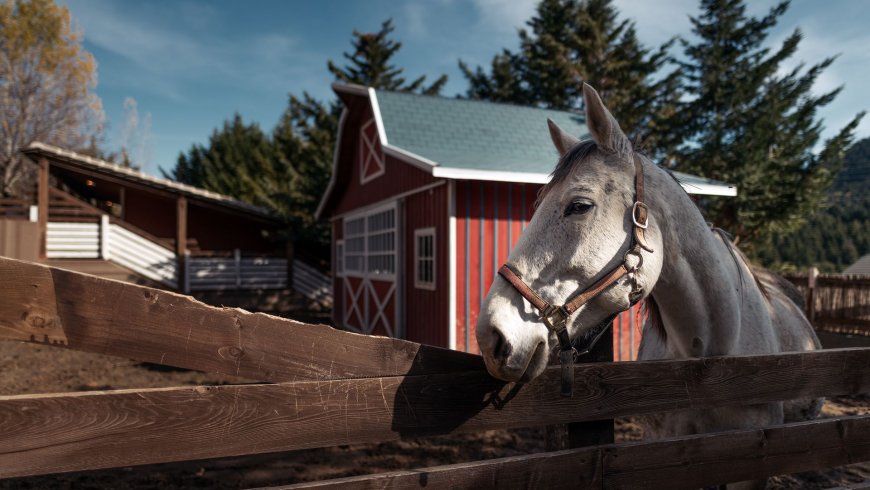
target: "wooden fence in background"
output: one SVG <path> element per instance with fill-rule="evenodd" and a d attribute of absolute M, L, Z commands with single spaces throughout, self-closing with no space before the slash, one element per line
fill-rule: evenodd
<path fill-rule="evenodd" d="M 785 277 L 798 287 L 806 299 L 806 310 L 807 316 L 818 330 L 836 333 L 870 336 L 870 275 L 840 274 L 819 274 L 815 268 L 808 272 L 784 274 Z"/>
<path fill-rule="evenodd" d="M 558 366 L 526 385 L 499 382 L 487 375 L 480 357 L 385 337 L 366 336 L 235 309 L 210 307 L 185 296 L 0 257 L 0 340 L 20 340 L 241 377 L 260 382 L 249 384 L 0 396 L 0 478 L 282 451 L 481 430 L 569 424 L 571 449 L 544 453 L 303 484 L 302 487 L 523 488 L 528 487 L 621 488 L 666 486 L 690 488 L 870 460 L 870 416 L 842 417 L 774 427 L 698 435 L 660 441 L 612 444 L 613 417 L 676 410 L 870 392 L 870 349 L 844 349 L 816 352 L 644 362 L 580 364 L 575 370 L 575 397 L 560 396 Z"/>

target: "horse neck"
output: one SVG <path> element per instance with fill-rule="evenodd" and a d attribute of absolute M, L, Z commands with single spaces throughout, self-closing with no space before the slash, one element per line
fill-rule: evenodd
<path fill-rule="evenodd" d="M 743 272 L 722 241 L 709 227 L 692 201 L 673 179 L 663 171 L 651 172 L 650 205 L 656 215 L 659 228 L 662 235 L 663 261 L 661 273 L 652 291 L 652 297 L 658 309 L 666 336 L 666 348 L 669 356 L 678 358 L 729 354 L 735 352 L 740 335 L 742 294 L 747 281 L 742 276 Z"/>

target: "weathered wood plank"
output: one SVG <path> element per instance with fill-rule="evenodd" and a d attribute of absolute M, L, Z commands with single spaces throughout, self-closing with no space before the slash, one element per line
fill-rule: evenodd
<path fill-rule="evenodd" d="M 559 395 L 559 367 L 549 369 L 534 382 L 524 385 L 504 384 L 481 372 L 286 383 L 270 385 L 239 385 L 0 397 L 0 475 L 5 477 L 259 453 L 367 442 L 379 442 L 407 437 L 607 419 L 618 416 L 690 408 L 700 409 L 732 404 L 751 404 L 784 399 L 870 392 L 870 349 L 844 349 L 830 351 L 736 358 L 716 358 L 646 362 L 589 364 L 576 366 L 574 398 Z"/>
<path fill-rule="evenodd" d="M 482 370 L 483 362 L 479 356 L 383 337 L 366 336 L 337 330 L 323 325 L 309 325 L 264 314 L 253 314 L 240 309 L 211 307 L 186 296 L 162 290 L 134 285 L 26 262 L 0 258 L 0 339 L 42 342 L 82 351 L 119 356 L 137 360 L 242 377 L 253 380 L 276 382 L 309 379 L 333 379 L 353 377 L 375 377 Z"/>
<path fill-rule="evenodd" d="M 605 489 L 691 488 L 752 479 L 759 479 L 780 474 L 826 468 L 863 461 L 870 460 L 870 416 L 813 421 L 770 428 L 733 431 L 658 441 L 609 445 L 462 464 L 362 476 L 270 488 L 269 490 L 310 488 L 395 489 L 424 488 L 430 489 L 465 488 L 478 490 L 493 488 L 575 488 L 577 483 L 563 483 L 565 477 L 577 471 L 575 464 L 580 464 L 580 470 L 590 471 L 594 478 L 579 484 L 602 484 Z M 498 479 L 499 471 L 510 472 L 509 464 L 533 463 L 535 469 L 544 469 L 536 481 Z M 590 462 L 601 461 L 601 470 L 590 469 Z M 488 479 L 479 475 L 494 475 Z"/>
<path fill-rule="evenodd" d="M 763 429 L 729 432 L 647 443 L 635 443 L 603 449 L 604 488 L 619 489 L 645 489 L 667 481 L 670 488 L 695 488 L 706 485 L 765 478 L 773 475 L 815 470 L 870 460 L 870 416 L 863 416 L 814 421 Z"/>
<path fill-rule="evenodd" d="M 600 452 L 598 446 L 586 449 L 566 450 L 458 464 L 337 479 L 283 486 L 262 488 L 258 490 L 294 489 L 299 488 L 324 489 L 333 488 L 354 490 L 397 489 L 498 489 L 536 489 L 540 488 L 575 489 L 600 489 L 602 484 L 601 475 Z"/>

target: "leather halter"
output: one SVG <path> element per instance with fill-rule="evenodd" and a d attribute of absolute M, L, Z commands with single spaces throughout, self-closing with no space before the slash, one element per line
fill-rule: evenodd
<path fill-rule="evenodd" d="M 597 296 L 624 276 L 629 275 L 632 281 L 632 295 L 638 298 L 641 291 L 636 279 L 636 273 L 643 261 L 640 249 L 653 252 L 647 243 L 645 233 L 648 223 L 648 208 L 644 201 L 644 183 L 642 162 L 638 156 L 634 154 L 635 174 L 635 201 L 632 207 L 633 232 L 629 239 L 629 246 L 623 257 L 623 262 L 586 289 L 576 293 L 562 306 L 552 305 L 546 301 L 526 284 L 512 266 L 505 262 L 497 272 L 506 280 L 527 300 L 541 312 L 539 319 L 547 326 L 548 330 L 556 334 L 560 344 L 561 382 L 561 394 L 569 397 L 573 395 L 573 375 L 576 358 L 589 352 L 607 330 L 607 327 L 600 331 L 586 349 L 579 353 L 572 345 L 567 327 L 567 319 L 582 306 Z M 634 254 L 638 263 L 630 264 L 628 258 Z M 612 316 L 606 323 L 612 322 Z"/>

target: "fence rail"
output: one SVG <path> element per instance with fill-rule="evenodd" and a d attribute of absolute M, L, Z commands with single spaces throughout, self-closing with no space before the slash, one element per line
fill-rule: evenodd
<path fill-rule="evenodd" d="M 477 356 L 381 337 L 365 336 L 233 309 L 211 307 L 180 295 L 3 258 L 0 262 L 0 339 L 40 341 L 62 347 L 220 373 L 275 383 L 10 396 L 0 396 L 0 429 L 4 443 L 0 453 L 0 478 L 204 458 L 231 456 L 459 432 L 606 419 L 626 415 L 870 392 L 870 348 L 649 362 L 584 364 L 576 366 L 574 398 L 559 395 L 559 370 L 556 366 L 529 384 L 505 383 L 489 378 Z M 630 444 L 608 444 L 581 449 L 309 484 L 314 487 L 338 484 L 362 487 L 385 484 L 439 488 L 454 486 L 490 488 L 499 483 L 523 486 L 523 482 L 621 488 L 666 481 L 675 486 L 701 486 L 870 459 L 870 416 L 864 416 Z"/>
<path fill-rule="evenodd" d="M 32 199 L 4 198 L 0 198 L 0 218 L 17 219 L 29 219 L 31 216 L 30 208 L 32 203 Z"/>

